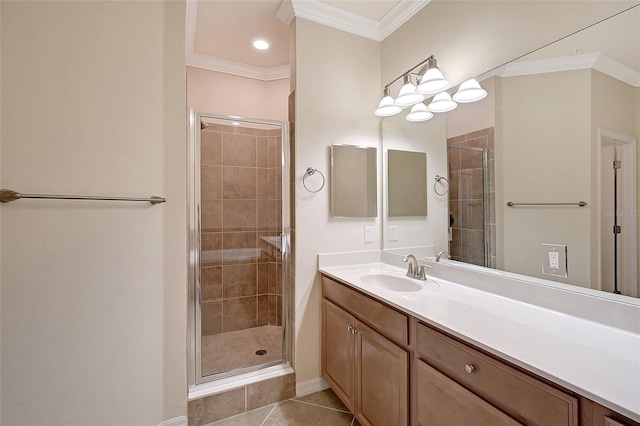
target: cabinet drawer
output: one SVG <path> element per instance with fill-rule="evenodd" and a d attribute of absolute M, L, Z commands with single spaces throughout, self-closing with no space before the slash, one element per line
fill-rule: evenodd
<path fill-rule="evenodd" d="M 404 314 L 373 299 L 334 281 L 325 276 L 322 277 L 323 289 L 323 297 L 332 301 L 382 333 L 387 337 L 408 345 L 408 317 Z"/>
<path fill-rule="evenodd" d="M 416 363 L 417 377 L 417 395 L 416 399 L 417 409 L 417 426 L 480 425 L 505 426 L 522 426 L 522 424 L 514 420 L 493 406 L 428 365 L 419 359 Z"/>
<path fill-rule="evenodd" d="M 527 425 L 560 426 L 578 426 L 578 400 L 571 396 L 463 344 L 419 323 L 417 330 L 417 353 L 420 358 L 438 370 L 519 421 Z"/>

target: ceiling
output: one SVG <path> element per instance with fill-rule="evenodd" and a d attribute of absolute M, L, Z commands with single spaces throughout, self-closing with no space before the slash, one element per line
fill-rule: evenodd
<path fill-rule="evenodd" d="M 379 0 L 373 1 L 339 0 L 193 0 L 187 2 L 187 65 L 268 81 L 288 77 L 289 73 L 289 25 L 294 17 L 299 17 L 375 40 L 381 41 L 427 4 L 431 0 Z M 259 51 L 250 46 L 253 38 L 265 38 L 272 44 L 268 51 Z"/>
<path fill-rule="evenodd" d="M 187 5 L 187 65 L 267 81 L 289 77 L 289 25 L 295 17 L 302 18 L 378 41 L 383 40 L 432 0 L 188 0 Z M 535 60 L 557 57 L 562 60 L 559 65 L 551 64 L 557 70 L 574 68 L 573 60 L 566 62 L 567 58 L 598 52 L 601 58 L 592 55 L 592 61 L 610 59 L 625 69 L 622 73 L 631 77 L 621 79 L 637 86 L 640 73 L 640 50 L 637 45 L 640 38 L 640 6 L 519 59 L 534 65 L 523 65 L 503 74 L 542 72 Z M 261 37 L 271 42 L 271 48 L 266 51 L 255 50 L 251 45 L 252 39 Z M 545 62 L 541 66 L 550 72 L 549 63 Z M 608 62 L 606 68 L 612 68 Z"/>

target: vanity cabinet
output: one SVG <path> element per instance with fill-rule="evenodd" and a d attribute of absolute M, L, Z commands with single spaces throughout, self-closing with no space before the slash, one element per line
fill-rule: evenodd
<path fill-rule="evenodd" d="M 373 426 L 384 425 L 408 425 L 409 351 L 374 329 L 381 331 L 388 331 L 402 338 L 407 336 L 408 318 L 403 314 L 328 279 L 323 277 L 323 320 L 322 373 L 335 392 L 356 417 L 361 424 Z M 403 330 L 401 317 L 404 317 L 405 326 Z"/>
<path fill-rule="evenodd" d="M 322 375 L 363 426 L 448 426 L 452 425 L 495 426 L 640 426 L 638 422 L 629 419 L 614 411 L 473 346 L 457 337 L 449 335 L 432 324 L 427 324 L 349 286 L 323 276 L 322 281 L 323 298 L 322 319 Z"/>
<path fill-rule="evenodd" d="M 452 399 L 440 394 L 441 404 L 434 408 L 446 411 L 447 404 L 464 413 L 458 415 L 473 417 L 477 411 L 496 421 L 479 422 L 478 424 L 566 426 L 578 426 L 579 420 L 578 399 L 475 349 L 419 322 L 417 329 L 416 351 L 418 376 L 417 403 L 417 415 L 420 425 L 442 425 L 454 423 L 428 421 L 420 422 L 421 418 L 431 418 L 429 413 L 433 411 L 434 402 L 429 400 L 433 395 L 434 390 L 427 390 L 424 381 L 430 380 L 446 393 L 450 394 Z M 468 405 L 460 401 L 476 401 Z M 486 401 L 486 406 L 479 404 Z"/>

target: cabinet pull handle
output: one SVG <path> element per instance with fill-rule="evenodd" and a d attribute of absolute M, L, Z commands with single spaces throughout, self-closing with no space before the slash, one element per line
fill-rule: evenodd
<path fill-rule="evenodd" d="M 347 331 L 351 332 L 353 335 L 353 327 L 350 325 L 347 326 Z"/>
<path fill-rule="evenodd" d="M 464 366 L 464 369 L 467 374 L 471 374 L 475 371 L 475 367 L 471 364 L 468 364 Z"/>
<path fill-rule="evenodd" d="M 353 328 L 352 329 L 351 333 L 354 334 L 355 334 L 359 331 L 357 329 Z"/>

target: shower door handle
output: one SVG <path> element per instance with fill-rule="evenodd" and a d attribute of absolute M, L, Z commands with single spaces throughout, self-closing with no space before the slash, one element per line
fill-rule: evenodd
<path fill-rule="evenodd" d="M 283 255 L 288 252 L 287 248 L 287 244 L 286 233 L 282 232 L 280 236 L 281 238 L 281 252 Z"/>

